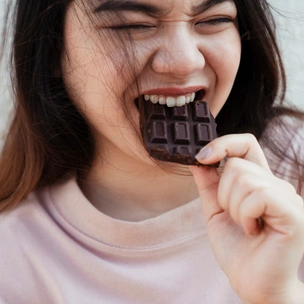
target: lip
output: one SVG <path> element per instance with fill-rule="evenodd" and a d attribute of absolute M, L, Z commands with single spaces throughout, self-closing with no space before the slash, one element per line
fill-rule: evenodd
<path fill-rule="evenodd" d="M 182 95 L 191 94 L 191 93 L 203 90 L 205 91 L 207 89 L 203 86 L 190 86 L 192 87 L 181 88 L 169 87 L 165 88 L 161 88 L 153 89 L 142 92 L 142 95 L 158 95 L 171 96 L 173 97 Z"/>

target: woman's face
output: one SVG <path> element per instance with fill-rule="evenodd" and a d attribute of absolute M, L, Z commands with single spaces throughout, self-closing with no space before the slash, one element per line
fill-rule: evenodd
<path fill-rule="evenodd" d="M 134 160 L 139 159 L 149 161 L 143 152 L 141 141 L 132 122 L 139 128 L 139 113 L 135 101 L 167 103 L 170 107 L 199 97 L 208 102 L 212 113 L 216 116 L 224 104 L 231 90 L 240 63 L 241 46 L 237 23 L 237 11 L 233 1 L 215 0 L 96 0 L 89 4 L 80 4 L 80 0 L 75 0 L 68 9 L 66 18 L 64 35 L 65 51 L 62 55 L 62 73 L 69 95 L 93 127 L 101 156 L 111 162 L 111 157 L 121 157 L 126 156 Z"/>

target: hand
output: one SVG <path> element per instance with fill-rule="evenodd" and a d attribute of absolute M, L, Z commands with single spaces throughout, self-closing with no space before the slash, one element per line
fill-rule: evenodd
<path fill-rule="evenodd" d="M 191 170 L 198 188 L 202 202 L 209 240 L 215 256 L 220 266 L 228 277 L 233 288 L 245 303 L 261 303 L 265 304 L 276 303 L 304 303 L 304 285 L 297 279 L 297 272 L 304 253 L 304 213 L 303 200 L 296 192 L 292 185 L 274 176 L 269 168 L 265 157 L 255 137 L 249 134 L 227 135 L 216 139 L 204 148 L 203 159 L 197 159 L 203 164 L 210 164 L 215 163 L 226 157 L 230 158 L 225 166 L 222 176 L 218 174 L 216 169 L 204 166 L 200 167 L 191 166 Z"/>

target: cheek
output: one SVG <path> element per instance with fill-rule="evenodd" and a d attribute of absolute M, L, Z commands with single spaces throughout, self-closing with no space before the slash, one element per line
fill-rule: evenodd
<path fill-rule="evenodd" d="M 81 112 L 96 132 L 95 137 L 97 141 L 102 138 L 121 137 L 121 136 L 130 133 L 131 127 L 122 106 L 126 84 L 127 75 L 122 75 L 122 72 L 118 73 L 118 66 L 113 64 L 113 58 L 109 59 L 99 48 L 93 51 L 91 47 L 78 45 L 76 48 L 70 44 L 67 50 L 67 55 L 62 57 L 62 76 L 70 97 Z M 118 55 L 117 49 L 115 54 Z"/>
<path fill-rule="evenodd" d="M 66 55 L 62 56 L 62 76 L 70 97 L 83 111 L 90 112 L 96 112 L 101 113 L 103 108 L 112 108 L 117 109 L 119 101 L 126 86 L 126 75 L 122 75 L 123 67 L 123 63 L 117 51 L 109 55 L 108 51 L 103 50 L 94 43 L 90 42 L 84 43 L 79 39 L 77 44 L 67 43 Z M 115 60 L 114 56 L 118 56 L 121 60 Z"/>
<path fill-rule="evenodd" d="M 116 96 L 121 96 L 121 94 L 131 81 L 132 67 L 129 63 L 130 54 L 127 54 L 126 48 L 122 47 L 117 37 L 112 37 L 108 35 L 103 35 L 95 28 L 90 28 L 77 24 L 72 25 L 66 29 L 65 44 L 66 48 L 65 53 L 62 57 L 61 62 L 63 77 L 66 84 L 74 98 L 78 98 L 86 94 L 99 94 L 105 98 L 115 92 Z"/>
<path fill-rule="evenodd" d="M 211 48 L 207 55 L 206 60 L 209 63 L 210 67 L 213 71 L 215 79 L 214 83 L 213 92 L 210 100 L 210 104 L 211 112 L 216 116 L 219 112 L 225 103 L 230 93 L 234 83 L 238 70 L 240 62 L 241 54 L 241 43 L 239 35 L 234 34 L 229 39 L 226 37 L 222 37 L 226 39 L 218 40 L 214 41 Z"/>
<path fill-rule="evenodd" d="M 230 82 L 234 80 L 239 66 L 241 54 L 241 42 L 238 33 L 234 33 L 225 37 L 225 36 L 221 39 L 216 39 L 212 44 L 212 48 L 208 55 L 209 60 L 214 71 L 216 75 L 219 80 L 223 79 L 230 80 Z"/>

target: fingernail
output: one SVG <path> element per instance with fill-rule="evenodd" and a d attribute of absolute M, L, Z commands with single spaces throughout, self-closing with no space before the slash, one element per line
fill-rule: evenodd
<path fill-rule="evenodd" d="M 205 159 L 209 157 L 211 155 L 212 151 L 211 147 L 207 146 L 207 147 L 202 148 L 199 152 L 195 157 L 197 159 Z"/>

